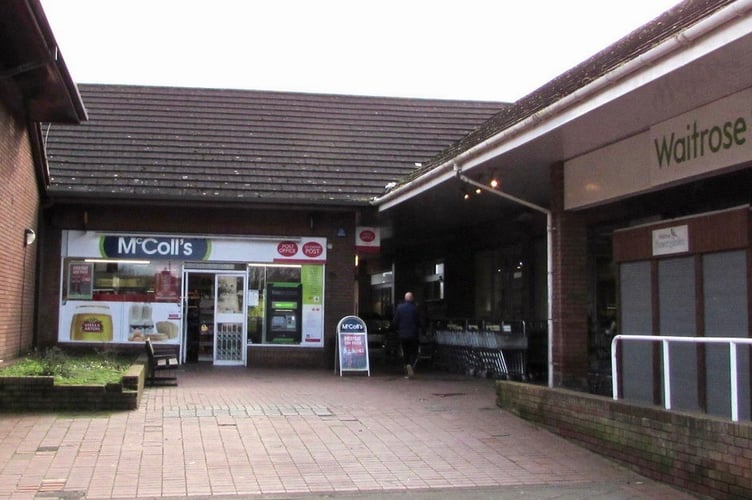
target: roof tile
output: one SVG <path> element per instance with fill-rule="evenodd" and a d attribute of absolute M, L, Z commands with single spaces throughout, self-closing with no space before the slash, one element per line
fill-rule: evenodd
<path fill-rule="evenodd" d="M 288 93 L 256 91 L 104 85 L 80 85 L 80 91 L 89 113 L 89 122 L 76 126 L 51 124 L 46 143 L 52 182 L 47 193 L 53 197 L 122 196 L 153 199 L 178 197 L 190 200 L 289 202 L 364 203 L 382 193 L 385 185 L 406 175 L 469 133 L 506 105 L 502 103 Z"/>

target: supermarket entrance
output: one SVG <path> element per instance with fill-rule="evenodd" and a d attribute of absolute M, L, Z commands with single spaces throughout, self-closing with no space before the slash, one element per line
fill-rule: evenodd
<path fill-rule="evenodd" d="M 246 332 L 245 305 L 247 273 L 233 271 L 207 270 L 196 271 L 185 270 L 183 282 L 185 284 L 184 297 L 187 297 L 184 321 L 184 362 L 210 362 L 217 365 L 246 365 Z"/>

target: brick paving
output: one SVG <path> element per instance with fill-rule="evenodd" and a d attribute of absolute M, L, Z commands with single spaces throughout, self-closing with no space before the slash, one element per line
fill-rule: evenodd
<path fill-rule="evenodd" d="M 147 387 L 139 409 L 130 412 L 63 414 L 40 413 L 30 414 L 0 413 L 0 498 L 54 498 L 259 497 L 263 498 L 316 497 L 386 498 L 407 493 L 424 498 L 467 496 L 482 498 L 694 498 L 665 485 L 656 483 L 495 407 L 494 381 L 443 373 L 419 374 L 409 381 L 396 373 L 334 375 L 331 371 L 272 370 L 192 365 L 179 370 L 179 387 Z"/>

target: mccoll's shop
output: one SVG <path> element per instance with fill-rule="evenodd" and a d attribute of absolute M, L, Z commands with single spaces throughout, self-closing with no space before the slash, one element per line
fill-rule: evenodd
<path fill-rule="evenodd" d="M 248 346 L 257 345 L 308 348 L 323 348 L 324 308 L 324 269 L 327 257 L 327 238 L 201 237 L 172 234 L 113 234 L 102 232 L 69 230 L 62 233 L 62 271 L 58 341 L 62 343 L 106 343 L 119 344 L 142 343 L 149 338 L 154 344 L 168 344 L 176 347 L 182 362 L 204 361 L 224 365 L 246 365 Z"/>

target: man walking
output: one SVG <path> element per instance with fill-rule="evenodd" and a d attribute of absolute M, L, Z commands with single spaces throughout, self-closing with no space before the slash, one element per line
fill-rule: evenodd
<path fill-rule="evenodd" d="M 412 377 L 414 373 L 413 368 L 417 360 L 419 344 L 419 339 L 421 324 L 419 312 L 414 302 L 414 297 L 412 292 L 405 293 L 405 300 L 396 309 L 393 323 L 398 333 L 402 349 L 406 375 L 407 378 Z"/>

